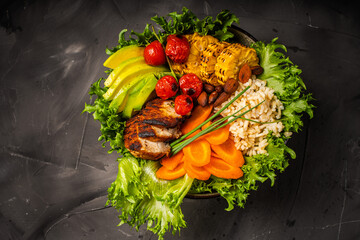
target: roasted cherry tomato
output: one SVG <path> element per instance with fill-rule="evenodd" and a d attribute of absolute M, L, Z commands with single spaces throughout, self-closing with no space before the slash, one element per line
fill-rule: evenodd
<path fill-rule="evenodd" d="M 187 59 L 189 55 L 190 51 L 190 46 L 188 40 L 184 37 L 180 35 L 169 35 L 167 38 L 167 44 L 165 50 L 166 55 L 172 60 L 177 63 L 184 63 Z"/>
<path fill-rule="evenodd" d="M 182 76 L 179 80 L 180 88 L 183 94 L 189 95 L 190 96 L 194 99 L 195 99 L 199 96 L 202 91 L 203 87 L 203 83 L 202 80 L 199 79 L 196 74 L 190 73 Z"/>
<path fill-rule="evenodd" d="M 193 101 L 191 97 L 187 95 L 180 95 L 175 98 L 175 111 L 177 114 L 184 115 L 188 114 L 192 110 L 193 106 Z"/>
<path fill-rule="evenodd" d="M 158 40 L 155 40 L 147 46 L 146 47 L 144 51 L 144 58 L 146 63 L 150 65 L 156 66 L 160 65 L 165 64 L 166 60 L 166 58 L 164 50 L 161 44 Z"/>
<path fill-rule="evenodd" d="M 155 89 L 157 96 L 163 99 L 167 99 L 172 97 L 175 96 L 178 91 L 179 87 L 177 82 L 175 78 L 173 76 L 167 75 L 158 80 Z"/>

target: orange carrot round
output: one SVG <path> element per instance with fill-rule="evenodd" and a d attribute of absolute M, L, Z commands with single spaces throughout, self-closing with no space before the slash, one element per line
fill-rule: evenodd
<path fill-rule="evenodd" d="M 243 176 L 243 174 L 242 170 L 238 167 L 234 167 L 222 160 L 218 158 L 212 157 L 210 163 L 204 166 L 205 169 L 213 175 L 220 178 L 231 179 L 237 179 Z"/>
<path fill-rule="evenodd" d="M 188 161 L 185 160 L 184 162 L 184 166 L 185 170 L 189 177 L 200 180 L 202 180 L 204 181 L 209 179 L 211 175 L 204 167 L 198 167 L 193 165 Z"/>
<path fill-rule="evenodd" d="M 169 180 L 173 180 L 182 177 L 186 172 L 184 168 L 184 163 L 180 163 L 174 170 L 170 170 L 164 166 L 160 167 L 157 171 L 156 174 L 157 178 L 162 179 Z"/>
<path fill-rule="evenodd" d="M 201 130 L 197 130 L 191 134 L 184 139 L 188 139 L 194 136 L 199 133 L 200 133 Z"/>
<path fill-rule="evenodd" d="M 210 145 L 207 141 L 202 139 L 199 139 L 195 141 L 184 147 L 183 149 L 185 160 L 183 161 L 189 161 L 192 165 L 200 167 L 205 165 L 209 163 L 210 161 L 211 150 Z"/>
<path fill-rule="evenodd" d="M 208 118 L 212 111 L 213 107 L 213 105 L 208 105 L 204 107 L 203 107 L 200 105 L 199 105 L 195 107 L 191 114 L 190 118 L 187 119 L 181 126 L 181 130 L 183 134 L 185 134 L 189 132 L 205 121 Z M 194 136 L 198 131 L 189 136 L 188 138 Z"/>
<path fill-rule="evenodd" d="M 176 154 L 170 157 L 166 157 L 162 159 L 161 159 L 160 163 L 165 167 L 170 170 L 174 170 L 179 164 L 179 163 L 183 162 L 183 157 L 184 155 L 182 151 L 181 151 Z"/>
<path fill-rule="evenodd" d="M 236 149 L 235 144 L 233 140 L 229 138 L 227 141 L 222 144 L 218 145 L 211 145 L 212 152 L 216 153 L 211 155 L 220 158 L 229 164 L 235 167 L 241 167 L 244 163 L 244 158 L 242 153 L 240 150 Z"/>
<path fill-rule="evenodd" d="M 229 137 L 229 130 L 230 126 L 228 125 L 225 126 L 217 130 L 211 132 L 202 136 L 202 138 L 206 139 L 210 144 L 214 145 L 218 145 L 224 143 Z M 211 124 L 209 121 L 208 123 L 204 125 L 202 129 L 205 129 L 211 125 Z"/>
<path fill-rule="evenodd" d="M 221 157 L 216 153 L 213 151 L 211 153 L 211 157 L 214 157 L 222 159 L 222 157 Z M 212 149 L 214 145 L 211 145 L 211 147 Z"/>

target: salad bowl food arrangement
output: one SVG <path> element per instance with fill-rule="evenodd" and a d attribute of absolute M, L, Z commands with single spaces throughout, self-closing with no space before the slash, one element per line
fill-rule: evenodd
<path fill-rule="evenodd" d="M 301 70 L 284 55 L 285 46 L 277 43 L 277 38 L 266 45 L 232 24 L 238 23 L 237 17 L 228 11 L 223 11 L 214 19 L 208 16 L 201 20 L 185 7 L 181 13 L 169 13 L 168 18 L 156 16 L 151 19 L 161 28 L 157 31 L 148 23 L 142 33 L 133 32 L 126 38 L 127 29 L 120 32 L 118 45 L 105 51 L 111 56 L 105 61 L 107 77 L 101 78 L 91 86 L 89 94 L 95 98 L 91 104 L 85 104 L 84 111 L 92 113 L 95 120 L 101 123 L 101 135 L 99 140 L 110 145 L 109 153 L 116 151 L 121 155 L 118 159 L 118 175 L 108 190 L 108 204 L 120 211 L 120 224 L 126 223 L 136 228 L 147 222 L 147 228 L 162 238 L 167 231 L 175 232 L 187 226 L 181 210 L 181 203 L 185 197 L 200 198 L 218 196 L 225 198 L 228 203 L 227 212 L 236 206 L 243 207 L 250 192 L 257 189 L 259 183 L 269 180 L 274 184 L 276 174 L 283 171 L 288 165 L 289 157 L 294 159 L 296 155 L 285 143 L 294 132 L 298 132 L 303 125 L 301 117 L 304 112 L 312 118 L 311 94 L 305 94 L 305 85 L 300 76 Z"/>

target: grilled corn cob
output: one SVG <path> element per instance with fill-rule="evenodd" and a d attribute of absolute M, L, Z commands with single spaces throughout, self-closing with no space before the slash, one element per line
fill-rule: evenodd
<path fill-rule="evenodd" d="M 258 65 L 259 60 L 256 53 L 255 49 L 246 47 L 238 43 L 233 43 L 222 51 L 218 57 L 215 66 L 215 75 L 219 84 L 223 85 L 229 78 L 235 78 L 236 80 L 240 69 L 243 64 L 247 63 L 250 67 Z"/>
<path fill-rule="evenodd" d="M 219 41 L 215 38 L 209 35 L 201 36 L 197 33 L 195 33 L 191 35 L 186 35 L 184 36 L 188 39 L 190 46 L 190 53 L 188 58 L 186 62 L 182 64 L 174 63 L 172 65 L 173 70 L 177 73 L 180 74 L 193 73 L 200 77 L 200 60 L 201 54 L 209 44 L 214 42 L 218 42 Z"/>
<path fill-rule="evenodd" d="M 209 44 L 202 53 L 200 59 L 200 76 L 202 80 L 207 82 L 213 85 L 219 85 L 218 81 L 217 81 L 216 77 L 212 76 L 215 70 L 215 65 L 217 61 L 217 58 L 223 50 L 223 49 L 227 47 L 231 44 L 227 42 L 215 42 Z"/>

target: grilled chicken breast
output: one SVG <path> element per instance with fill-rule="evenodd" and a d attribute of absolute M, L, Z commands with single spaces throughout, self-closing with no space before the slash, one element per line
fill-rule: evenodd
<path fill-rule="evenodd" d="M 156 160 L 170 153 L 170 146 L 168 142 L 181 136 L 180 125 L 183 121 L 183 117 L 175 112 L 174 107 L 174 102 L 170 100 L 155 99 L 147 104 L 144 109 L 141 110 L 139 114 L 128 120 L 124 132 L 124 139 L 125 147 L 136 157 L 153 160 Z"/>

